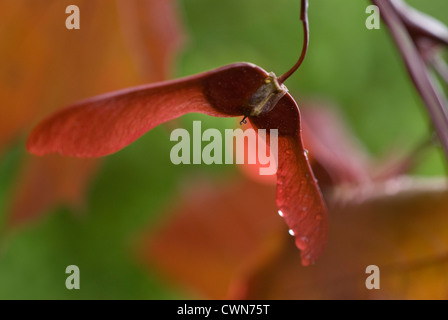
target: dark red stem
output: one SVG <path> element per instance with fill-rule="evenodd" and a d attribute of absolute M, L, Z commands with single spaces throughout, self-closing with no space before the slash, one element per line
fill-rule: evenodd
<path fill-rule="evenodd" d="M 309 32 L 308 13 L 307 15 L 308 7 L 308 0 L 302 0 L 301 3 L 301 18 L 303 26 L 304 36 L 304 40 L 301 54 L 298 61 L 297 62 L 292 68 L 280 77 L 278 78 L 278 82 L 281 84 L 289 78 L 301 65 L 306 55 L 308 49 L 309 41 Z"/>

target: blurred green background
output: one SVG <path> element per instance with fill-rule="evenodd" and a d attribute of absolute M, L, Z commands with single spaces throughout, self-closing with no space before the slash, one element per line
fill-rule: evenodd
<path fill-rule="evenodd" d="M 135 257 L 135 246 L 142 233 L 162 219 L 161 213 L 168 204 L 176 201 L 181 183 L 186 185 L 191 177 L 201 175 L 214 177 L 219 180 L 221 176 L 235 174 L 236 169 L 231 166 L 208 166 L 204 165 L 174 166 L 169 159 L 170 150 L 174 143 L 169 141 L 169 131 L 159 126 L 125 149 L 107 158 L 89 188 L 87 207 L 81 215 L 72 214 L 70 209 L 63 207 L 56 208 L 42 219 L 11 234 L 4 234 L 0 240 L 0 299 L 155 299 L 195 297 L 160 276 L 157 271 L 143 268 Z M 339 108 L 353 131 L 369 152 L 379 159 L 398 149 L 409 150 L 430 134 L 430 126 L 426 111 L 407 74 L 401 59 L 383 23 L 380 30 L 367 30 L 365 26 L 367 1 L 310 0 L 309 16 L 311 32 L 310 47 L 304 65 L 286 83 L 299 104 L 304 99 L 318 97 L 334 102 Z M 300 0 L 182 0 L 179 7 L 188 38 L 175 67 L 175 77 L 197 73 L 233 62 L 244 61 L 252 62 L 280 76 L 295 63 L 301 47 L 302 30 L 299 18 Z M 5 221 L 13 187 L 25 153 L 24 144 L 26 136 L 21 136 L 0 157 L 0 222 Z M 438 148 L 434 148 L 413 173 L 420 175 L 445 175 L 445 160 Z M 415 0 L 408 2 L 448 24 L 448 3 L 444 0 L 420 1 Z M 233 119 L 210 118 L 198 115 L 187 115 L 178 123 L 190 130 L 193 120 L 203 119 L 203 127 L 231 128 L 236 124 Z M 81 272 L 81 290 L 68 291 L 65 287 L 65 267 L 72 264 L 79 265 Z M 2 106 L 2 116 L 8 113 L 7 106 Z"/>

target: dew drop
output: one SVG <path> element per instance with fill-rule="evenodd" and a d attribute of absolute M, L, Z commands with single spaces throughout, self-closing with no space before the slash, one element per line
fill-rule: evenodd
<path fill-rule="evenodd" d="M 282 211 L 280 210 L 278 210 L 278 214 L 280 217 L 284 217 L 284 215 Z"/>
<path fill-rule="evenodd" d="M 291 229 L 290 228 L 289 233 L 291 236 L 295 236 L 295 234 L 293 230 Z"/>
<path fill-rule="evenodd" d="M 304 151 L 304 155 L 306 159 L 307 161 L 308 159 L 309 151 L 306 149 Z"/>

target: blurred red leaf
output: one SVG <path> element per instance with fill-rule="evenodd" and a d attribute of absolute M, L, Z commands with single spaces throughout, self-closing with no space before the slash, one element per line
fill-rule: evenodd
<path fill-rule="evenodd" d="M 355 184 L 363 184 L 371 182 L 369 157 L 353 133 L 347 129 L 348 125 L 337 111 L 335 107 L 326 102 L 318 101 L 312 101 L 310 102 L 305 102 L 301 110 L 303 126 L 303 138 L 305 146 L 309 151 L 309 156 L 315 172 L 319 179 L 319 186 L 328 185 Z M 320 177 L 329 176 L 330 181 L 326 181 Z M 325 170 L 324 173 L 318 171 Z"/>
<path fill-rule="evenodd" d="M 9 41 L 2 41 L 1 59 L 4 66 L 0 72 L 1 86 L 8 89 L 0 92 L 2 104 L 7 109 L 6 116 L 1 118 L 0 133 L 0 144 L 2 148 L 23 130 L 27 130 L 30 124 L 49 111 L 68 101 L 96 93 L 100 90 L 109 90 L 135 78 L 128 70 L 132 70 L 131 60 L 126 58 L 126 50 L 120 45 L 119 28 L 116 22 L 115 7 L 103 1 L 79 1 L 83 24 L 80 30 L 70 31 L 65 28 L 65 7 L 72 3 L 68 1 L 48 1 L 39 4 L 18 0 L 19 1 L 1 1 L 2 38 Z"/>
<path fill-rule="evenodd" d="M 187 195 L 161 228 L 154 229 L 145 242 L 143 248 L 144 259 L 149 265 L 157 267 L 166 277 L 200 294 L 205 298 L 278 299 L 446 299 L 448 295 L 448 235 L 447 231 L 448 193 L 445 181 L 424 181 L 401 177 L 364 188 L 344 189 L 329 200 L 331 221 L 328 248 L 314 266 L 303 267 L 292 241 L 288 240 L 287 232 L 279 223 L 280 219 L 274 216 L 271 202 L 274 192 L 273 188 L 243 180 L 230 181 L 225 187 L 207 186 Z M 367 290 L 365 286 L 367 275 L 365 271 L 368 265 L 377 265 L 380 269 L 381 290 Z"/>
<path fill-rule="evenodd" d="M 166 276 L 193 289 L 198 294 L 217 299 L 236 294 L 241 294 L 245 291 L 234 278 L 246 277 L 252 270 L 278 250 L 278 234 L 288 232 L 276 213 L 275 198 L 275 187 L 257 184 L 249 180 L 231 180 L 226 182 L 213 183 L 204 181 L 188 187 L 185 191 L 178 206 L 165 215 L 167 218 L 164 225 L 159 228 L 153 228 L 153 234 L 145 240 L 141 251 L 145 261 L 156 266 Z"/>
<path fill-rule="evenodd" d="M 12 208 L 7 222 L 8 226 L 19 225 L 25 222 L 36 220 L 49 209 L 62 204 L 71 206 L 74 209 L 83 209 L 85 189 L 89 183 L 99 164 L 98 161 L 90 160 L 83 160 L 72 158 L 65 158 L 55 155 L 43 158 L 27 157 L 20 176 L 17 180 L 16 185 L 17 190 L 12 201 Z"/>
<path fill-rule="evenodd" d="M 81 28 L 77 30 L 66 30 L 64 21 L 66 17 L 65 8 L 73 3 L 67 0 L 51 0 L 37 3 L 24 0 L 16 1 L 0 1 L 0 35 L 4 40 L 0 45 L 0 57 L 4 67 L 0 69 L 0 84 L 5 90 L 0 90 L 0 98 L 4 115 L 0 119 L 0 153 L 8 144 L 28 131 L 31 124 L 50 111 L 71 101 L 102 92 L 136 84 L 142 81 L 137 69 L 141 69 L 142 59 L 134 61 L 134 57 L 138 55 L 143 57 L 144 53 L 137 50 L 147 50 L 145 63 L 156 66 L 150 70 L 145 70 L 145 81 L 151 81 L 167 79 L 173 57 L 178 48 L 181 35 L 180 26 L 176 25 L 177 14 L 173 1 L 131 0 L 126 1 L 126 7 L 146 7 L 133 19 L 119 19 L 116 3 L 108 1 L 93 1 L 83 0 L 75 2 L 81 13 Z M 57 158 L 39 159 L 34 157 L 25 159 L 23 172 L 19 174 L 20 182 L 16 187 L 9 220 L 13 222 L 24 222 L 35 217 L 57 203 L 68 202 L 75 205 L 83 202 L 84 190 L 95 167 L 94 160 L 86 162 L 70 159 Z M 123 29 L 132 30 L 140 29 L 140 34 L 134 36 L 133 42 L 141 35 L 144 48 L 128 48 L 128 39 L 123 38 Z M 52 166 L 56 172 L 62 167 L 66 168 L 56 181 L 50 172 Z M 44 173 L 49 174 L 45 183 L 48 187 L 40 189 Z M 161 34 L 159 30 L 169 30 L 168 38 L 166 33 Z M 71 192 L 66 187 L 72 183 Z M 44 189 L 49 193 L 42 195 Z"/>
<path fill-rule="evenodd" d="M 371 196 L 363 201 L 359 201 L 360 190 L 355 190 L 344 207 L 334 207 L 330 209 L 332 227 L 329 236 L 328 248 L 316 265 L 311 268 L 302 268 L 290 245 L 285 246 L 283 250 L 268 263 L 246 280 L 247 294 L 244 298 L 253 299 L 435 299 L 448 299 L 448 241 L 447 232 L 448 192 L 445 181 L 436 182 L 432 181 L 423 182 L 408 178 L 399 178 L 378 185 L 368 192 Z M 377 265 L 380 269 L 380 290 L 367 290 L 365 284 L 367 276 L 365 272 L 368 265 Z"/>
<path fill-rule="evenodd" d="M 172 73 L 175 55 L 183 43 L 184 37 L 182 27 L 180 24 L 176 1 L 170 0 L 152 0 L 148 1 L 134 0 L 117 0 L 119 14 L 121 18 L 121 25 L 124 32 L 124 38 L 128 45 L 135 60 L 139 70 L 143 78 L 150 82 L 166 80 Z"/>

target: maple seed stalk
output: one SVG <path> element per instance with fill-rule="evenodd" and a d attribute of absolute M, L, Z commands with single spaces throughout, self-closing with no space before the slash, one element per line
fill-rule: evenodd
<path fill-rule="evenodd" d="M 283 83 L 300 67 L 306 55 L 309 41 L 309 29 L 307 13 L 308 7 L 308 0 L 302 0 L 301 5 L 301 19 L 303 23 L 304 35 L 304 42 L 301 54 L 297 62 L 290 70 L 280 77 L 277 77 L 272 71 L 265 80 L 263 85 L 256 91 L 250 99 L 249 106 L 251 110 L 249 116 L 258 116 L 261 114 L 271 111 L 280 100 L 289 91 Z M 249 115 L 246 115 L 240 124 L 246 123 L 246 119 Z"/>
<path fill-rule="evenodd" d="M 278 78 L 278 83 L 282 84 L 300 67 L 305 58 L 308 49 L 309 41 L 309 34 L 308 11 L 308 0 L 302 0 L 301 3 L 301 19 L 303 26 L 304 36 L 304 40 L 301 54 L 296 64 L 288 71 L 285 74 Z"/>

